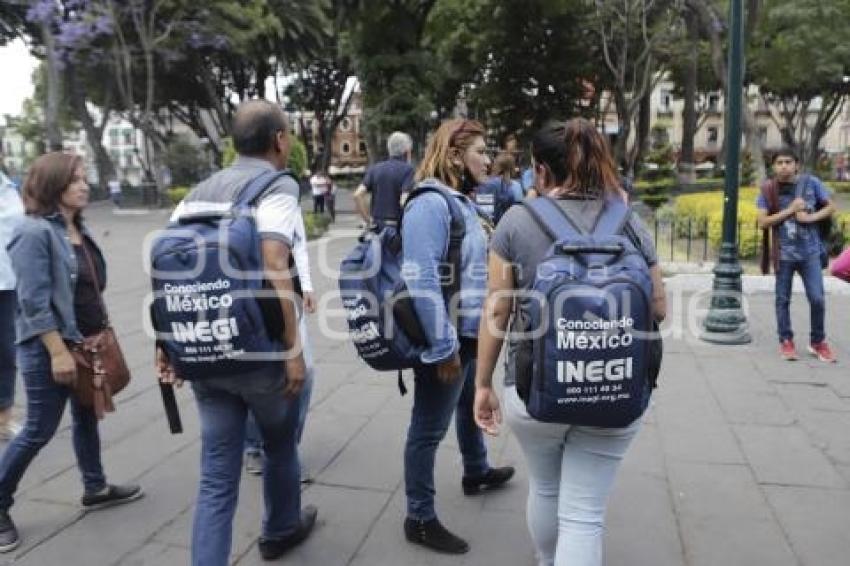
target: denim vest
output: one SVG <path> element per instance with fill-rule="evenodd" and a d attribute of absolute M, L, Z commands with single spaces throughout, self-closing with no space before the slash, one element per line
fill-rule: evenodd
<path fill-rule="evenodd" d="M 78 260 L 69 237 L 64 218 L 61 214 L 55 213 L 44 217 L 28 216 L 15 229 L 7 249 L 17 278 L 17 292 L 18 306 L 16 316 L 17 344 L 54 330 L 58 331 L 64 340 L 71 342 L 80 342 L 83 338 L 77 327 L 74 309 L 74 294 L 79 272 Z M 101 273 L 106 273 L 105 262 L 101 252 L 86 229 L 80 224 L 81 233 L 95 251 L 93 259 Z"/>
<path fill-rule="evenodd" d="M 487 239 L 479 220 L 477 208 L 469 199 L 458 192 L 446 187 L 458 200 L 464 217 L 465 232 L 461 247 L 461 276 L 458 327 L 454 327 L 450 322 L 440 286 L 438 265 L 444 262 L 448 250 L 450 215 L 446 202 L 439 194 L 427 193 L 414 199 L 405 210 L 402 223 L 403 277 L 414 298 L 414 307 L 431 346 L 419 356 L 425 365 L 446 361 L 458 347 L 458 336 L 477 338 L 487 281 Z M 430 179 L 423 182 L 431 183 L 435 181 Z"/>

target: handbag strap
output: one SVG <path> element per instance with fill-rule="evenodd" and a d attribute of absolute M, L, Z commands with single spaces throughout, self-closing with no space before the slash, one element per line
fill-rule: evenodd
<path fill-rule="evenodd" d="M 81 247 L 93 280 L 97 297 L 104 319 L 103 321 L 104 329 L 110 325 L 108 312 L 104 303 L 100 287 L 98 272 L 97 271 L 87 245 L 86 240 L 87 236 L 81 233 Z"/>

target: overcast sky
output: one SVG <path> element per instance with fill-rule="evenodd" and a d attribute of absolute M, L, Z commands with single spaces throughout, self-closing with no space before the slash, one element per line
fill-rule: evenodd
<path fill-rule="evenodd" d="M 0 86 L 0 117 L 4 114 L 20 115 L 23 100 L 31 95 L 33 90 L 31 78 L 31 74 L 37 64 L 37 60 L 31 56 L 22 40 L 16 40 L 0 48 L 0 75 L 2 79 L 2 86 Z"/>

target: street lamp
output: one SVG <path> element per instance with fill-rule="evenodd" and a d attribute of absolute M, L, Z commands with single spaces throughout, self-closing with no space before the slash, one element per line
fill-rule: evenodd
<path fill-rule="evenodd" d="M 742 0 L 732 0 L 730 7 L 730 48 L 728 60 L 727 105 L 725 124 L 727 134 L 723 224 L 722 242 L 719 260 L 714 270 L 714 278 L 710 309 L 703 323 L 704 330 L 699 337 L 704 341 L 722 344 L 745 344 L 751 341 L 746 319 L 741 306 L 742 291 L 741 276 L 742 270 L 738 259 L 737 236 L 737 216 L 741 130 L 741 116 L 744 60 L 743 43 L 743 9 Z"/>

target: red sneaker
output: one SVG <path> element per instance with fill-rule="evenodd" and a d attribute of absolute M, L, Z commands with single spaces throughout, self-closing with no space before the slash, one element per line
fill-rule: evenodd
<path fill-rule="evenodd" d="M 837 360 L 826 341 L 814 344 L 810 344 L 808 348 L 808 352 L 819 359 L 820 361 L 828 363 L 835 363 Z"/>
<path fill-rule="evenodd" d="M 793 361 L 798 359 L 793 340 L 789 339 L 781 341 L 780 351 L 781 355 L 785 360 L 789 361 Z"/>

